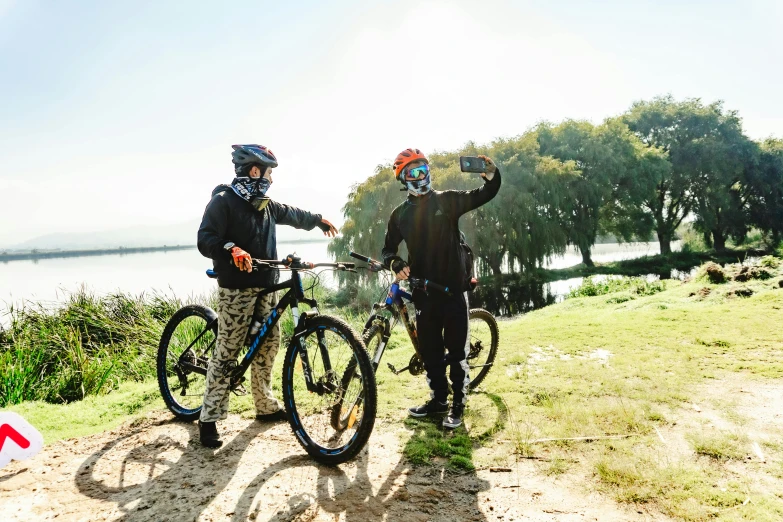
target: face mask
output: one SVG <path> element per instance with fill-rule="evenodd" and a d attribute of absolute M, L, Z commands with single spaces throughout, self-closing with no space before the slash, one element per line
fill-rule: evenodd
<path fill-rule="evenodd" d="M 431 178 L 428 168 L 426 174 L 423 178 L 418 179 L 414 181 L 403 181 L 410 194 L 418 196 L 426 194 L 431 191 Z"/>
<path fill-rule="evenodd" d="M 271 185 L 271 182 L 265 178 L 236 177 L 231 184 L 233 191 L 238 195 L 250 203 L 255 198 L 262 198 Z"/>

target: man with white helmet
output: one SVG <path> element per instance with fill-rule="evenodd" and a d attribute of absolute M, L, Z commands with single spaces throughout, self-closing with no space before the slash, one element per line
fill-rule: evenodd
<path fill-rule="evenodd" d="M 319 214 L 315 214 L 271 200 L 265 195 L 272 183 L 272 169 L 278 166 L 277 158 L 266 146 L 252 145 L 233 145 L 232 159 L 236 176 L 230 185 L 220 185 L 213 190 L 211 199 L 206 208 L 198 234 L 198 247 L 203 256 L 211 258 L 218 276 L 218 327 L 217 346 L 208 366 L 204 401 L 199 421 L 200 442 L 206 447 L 215 448 L 222 446 L 215 421 L 226 419 L 228 410 L 230 375 L 240 350 L 244 346 L 250 322 L 254 314 L 264 317 L 269 314 L 276 300 L 273 293 L 258 298 L 259 290 L 277 284 L 278 274 L 277 270 L 253 271 L 252 259 L 278 259 L 275 227 L 279 224 L 307 230 L 319 227 L 327 237 L 335 237 L 337 229 Z M 280 341 L 278 323 L 262 345 L 252 364 L 251 387 L 258 421 L 275 421 L 285 419 L 285 412 L 271 390 L 271 371 Z"/>

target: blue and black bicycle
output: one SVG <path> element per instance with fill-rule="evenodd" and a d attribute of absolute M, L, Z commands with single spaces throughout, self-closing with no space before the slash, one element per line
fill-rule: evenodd
<path fill-rule="evenodd" d="M 360 336 L 345 322 L 335 317 L 319 314 L 316 300 L 305 296 L 300 272 L 322 267 L 343 271 L 353 271 L 354 263 L 306 263 L 292 255 L 281 261 L 253 260 L 254 269 L 283 269 L 292 271 L 290 279 L 263 290 L 259 296 L 282 290 L 287 290 L 267 317 L 254 317 L 249 328 L 246 352 L 231 372 L 231 390 L 239 394 L 246 393 L 243 387 L 244 375 L 264 341 L 287 307 L 291 308 L 294 321 L 294 331 L 284 356 L 282 381 L 283 399 L 289 422 L 297 440 L 314 459 L 325 464 L 338 464 L 353 458 L 365 445 L 373 429 L 376 414 L 377 392 L 372 364 Z M 202 305 L 188 305 L 177 311 L 165 327 L 160 343 L 157 358 L 158 381 L 164 401 L 172 413 L 180 420 L 193 421 L 199 417 L 204 395 L 208 362 L 215 349 L 218 331 L 218 317 L 214 310 Z M 310 305 L 310 310 L 300 313 L 298 307 L 299 303 Z M 208 270 L 209 277 L 217 277 L 213 270 Z"/>

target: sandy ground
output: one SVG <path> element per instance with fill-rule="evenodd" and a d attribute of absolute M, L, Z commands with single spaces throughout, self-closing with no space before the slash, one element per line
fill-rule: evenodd
<path fill-rule="evenodd" d="M 0 521 L 54 520 L 61 521 L 125 520 L 154 521 L 400 521 L 595 521 L 664 520 L 660 517 L 639 512 L 587 491 L 586 484 L 573 477 L 549 478 L 538 473 L 533 463 L 524 461 L 509 472 L 480 471 L 457 474 L 438 465 L 411 467 L 400 454 L 400 437 L 406 429 L 399 424 L 378 424 L 367 448 L 356 460 L 338 467 L 317 466 L 299 447 L 286 423 L 261 423 L 232 416 L 220 426 L 226 443 L 217 452 L 205 449 L 192 439 L 198 434 L 196 425 L 171 422 L 169 414 L 163 412 L 110 432 L 51 444 L 31 461 L 13 462 L 0 471 Z"/>

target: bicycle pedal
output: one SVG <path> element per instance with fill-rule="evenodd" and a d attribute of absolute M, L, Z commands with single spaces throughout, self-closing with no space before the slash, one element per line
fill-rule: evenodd
<path fill-rule="evenodd" d="M 237 384 L 237 385 L 233 387 L 231 391 L 236 395 L 239 396 L 244 396 L 248 394 L 248 392 L 245 387 L 241 384 Z"/>

